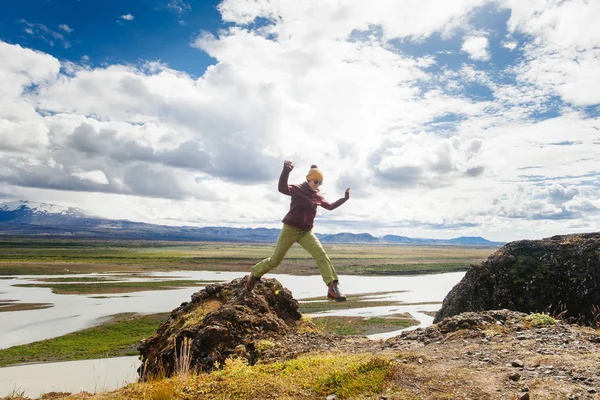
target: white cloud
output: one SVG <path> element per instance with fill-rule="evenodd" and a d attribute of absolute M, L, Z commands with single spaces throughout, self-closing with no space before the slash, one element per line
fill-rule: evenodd
<path fill-rule="evenodd" d="M 418 135 L 408 134 L 400 135 L 393 139 L 384 141 L 381 146 L 372 156 L 375 177 L 383 180 L 385 184 L 400 187 L 408 187 L 418 185 L 428 187 L 451 186 L 454 180 L 461 178 L 476 177 L 485 172 L 485 166 L 479 156 L 482 145 L 482 141 L 478 139 L 471 139 L 464 142 L 458 137 L 447 139 L 441 139 L 435 136 L 422 133 Z"/>
<path fill-rule="evenodd" d="M 600 14 L 600 1 L 573 0 L 561 2 L 553 1 L 532 0 L 527 2 L 515 0 L 504 0 L 503 5 L 511 9 L 511 16 L 508 22 L 509 31 L 530 35 L 535 39 L 523 48 L 527 56 L 517 70 L 522 81 L 545 87 L 552 90 L 566 101 L 578 106 L 594 105 L 600 102 L 600 82 L 595 78 L 600 72 L 600 26 L 595 22 Z"/>
<path fill-rule="evenodd" d="M 600 203 L 597 198 L 599 193 L 591 190 L 586 190 L 587 193 L 581 193 L 580 189 L 576 187 L 567 187 L 557 184 L 553 184 L 549 186 L 540 188 L 536 187 L 527 188 L 524 186 L 518 186 L 511 195 L 497 201 L 497 210 L 498 214 L 512 218 L 516 218 L 544 220 L 554 220 L 581 219 L 590 216 L 600 210 Z"/>
<path fill-rule="evenodd" d="M 268 31 L 277 35 L 280 41 L 308 42 L 315 39 L 326 40 L 345 38 L 355 30 L 368 30 L 370 26 L 381 26 L 385 38 L 425 38 L 436 32 L 450 34 L 464 22 L 471 10 L 484 4 L 486 0 L 455 0 L 451 2 L 440 0 L 431 0 L 417 4 L 411 0 L 385 0 L 374 3 L 369 1 L 357 0 L 350 2 L 332 2 L 324 3 L 318 0 L 308 0 L 300 2 L 290 1 L 271 2 L 267 0 L 248 1 L 244 0 L 225 0 L 218 6 L 224 20 L 244 25 L 250 23 L 259 17 L 272 21 L 278 21 Z"/>
<path fill-rule="evenodd" d="M 566 49 L 574 47 L 580 50 L 585 50 L 595 47 L 600 41 L 600 27 L 595 22 L 600 12 L 600 3 L 595 1 L 579 0 L 562 1 L 532 0 L 528 1 L 512 0 L 503 0 L 501 4 L 511 9 L 511 15 L 507 24 L 510 31 L 518 31 L 534 36 L 538 42 L 556 49 Z"/>
<path fill-rule="evenodd" d="M 104 185 L 110 184 L 106 176 L 103 171 L 97 170 L 95 171 L 91 171 L 75 173 L 71 174 L 82 179 L 91 181 L 92 182 Z"/>
<path fill-rule="evenodd" d="M 0 73 L 3 84 L 0 88 L 0 190 L 51 202 L 87 208 L 107 216 L 171 224 L 199 224 L 278 227 L 290 201 L 276 192 L 277 177 L 284 159 L 292 159 L 296 165 L 289 182 L 302 182 L 310 164 L 317 163 L 325 172 L 324 196 L 334 201 L 350 186 L 353 199 L 334 213 L 320 213 L 317 225 L 320 231 L 354 230 L 422 236 L 481 235 L 498 240 L 563 233 L 565 229 L 587 229 L 600 221 L 597 181 L 600 120 L 579 111 L 577 105 L 597 105 L 595 28 L 571 35 L 568 30 L 587 21 L 586 16 L 567 7 L 570 2 L 499 2 L 500 7 L 512 9 L 504 47 L 519 50 L 517 62 L 500 71 L 482 63 L 464 62 L 455 67 L 441 64 L 444 56 L 483 61 L 492 59 L 494 31 L 473 28 L 471 17 L 487 1 L 425 1 L 417 7 L 407 1 L 366 2 L 226 0 L 218 7 L 228 24 L 217 35 L 201 34 L 191 42 L 216 60 L 199 79 L 156 62 L 98 67 L 59 61 L 48 55 L 0 42 Z M 460 49 L 438 51 L 427 46 L 455 35 L 466 35 Z M 424 44 L 425 56 L 411 56 L 406 49 Z M 595 6 L 572 0 L 593 15 Z M 479 97 L 468 90 L 473 87 L 486 94 Z M 548 112 L 545 122 L 534 116 Z M 571 104 L 557 102 L 556 94 Z"/>
<path fill-rule="evenodd" d="M 518 43 L 514 41 L 508 41 L 502 43 L 502 47 L 512 51 L 516 49 L 518 45 Z"/>
<path fill-rule="evenodd" d="M 49 55 L 23 48 L 17 45 L 10 45 L 0 41 L 0 59 L 3 60 L 0 67 L 0 79 L 3 83 L 0 87 L 0 149 L 7 151 L 29 153 L 38 151 L 49 144 L 48 130 L 44 123 L 42 118 L 36 111 L 33 105 L 29 102 L 24 94 L 31 85 L 42 87 L 52 84 L 58 74 L 60 67 L 59 61 Z"/>
<path fill-rule="evenodd" d="M 600 201 L 596 195 L 594 198 L 587 198 L 580 196 L 576 196 L 567 202 L 564 206 L 567 211 L 576 213 L 581 212 L 596 212 L 600 210 Z"/>
<path fill-rule="evenodd" d="M 57 27 L 67 33 L 69 33 L 73 32 L 73 29 L 71 28 L 66 24 L 61 24 Z"/>
<path fill-rule="evenodd" d="M 169 4 L 167 5 L 167 9 L 168 8 L 175 11 L 176 13 L 180 15 L 186 12 L 188 12 L 192 10 L 191 6 L 187 1 L 181 0 L 170 0 Z"/>
<path fill-rule="evenodd" d="M 470 58 L 477 61 L 488 61 L 490 58 L 490 54 L 488 50 L 489 46 L 489 42 L 487 37 L 483 36 L 467 36 L 462 45 L 461 50 L 469 54 Z"/>
<path fill-rule="evenodd" d="M 47 43 L 51 46 L 55 46 L 54 45 L 57 40 L 63 47 L 67 49 L 71 47 L 71 43 L 65 39 L 64 35 L 56 31 L 49 29 L 46 25 L 38 23 L 32 23 L 24 19 L 20 19 L 16 21 L 16 22 L 22 25 L 24 31 L 33 38 L 42 40 Z M 63 24 L 58 27 L 63 30 Z M 65 24 L 64 27 L 69 28 Z M 69 30 L 65 32 L 70 33 Z"/>
<path fill-rule="evenodd" d="M 567 102 L 580 106 L 586 106 L 600 103 L 600 83 L 596 78 L 600 73 L 600 50 L 592 49 L 584 51 L 568 50 L 562 50 L 557 52 L 546 47 L 527 48 L 531 60 L 522 64 L 518 69 L 519 77 L 522 81 L 529 82 L 542 87 L 547 88 L 563 98 Z"/>
<path fill-rule="evenodd" d="M 126 15 L 122 15 L 121 14 L 120 19 L 124 20 L 131 21 L 135 18 L 132 14 L 124 14 Z"/>

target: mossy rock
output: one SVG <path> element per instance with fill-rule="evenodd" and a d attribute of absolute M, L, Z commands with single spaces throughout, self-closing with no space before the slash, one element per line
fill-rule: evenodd
<path fill-rule="evenodd" d="M 600 302 L 600 233 L 557 236 L 540 240 L 527 240 L 512 242 L 504 246 L 480 264 L 471 266 L 463 278 L 448 294 L 434 320 L 437 323 L 447 317 L 470 311 L 482 311 L 500 309 L 506 309 L 528 313 L 546 313 L 552 316 L 560 315 L 565 321 L 593 325 L 598 323 L 598 306 Z"/>

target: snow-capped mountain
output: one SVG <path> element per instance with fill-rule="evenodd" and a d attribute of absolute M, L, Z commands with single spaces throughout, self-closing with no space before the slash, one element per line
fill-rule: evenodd
<path fill-rule="evenodd" d="M 93 218 L 93 216 L 78 208 L 68 207 L 44 203 L 40 203 L 20 200 L 22 201 L 8 202 L 0 204 L 0 221 L 17 221 L 23 223 L 35 223 L 39 224 L 58 223 L 66 219 Z"/>
<path fill-rule="evenodd" d="M 168 240 L 247 242 L 276 242 L 280 229 L 254 228 L 206 227 L 178 226 L 163 226 L 123 220 L 112 220 L 96 217 L 81 209 L 50 204 L 25 201 L 0 203 L 0 235 L 76 237 L 82 238 Z M 464 237 L 446 240 L 417 238 L 389 235 L 379 238 L 366 233 L 357 234 L 344 232 L 331 235 L 316 233 L 323 243 L 373 243 L 409 245 L 497 246 L 503 244 L 489 241 L 480 237 Z"/>

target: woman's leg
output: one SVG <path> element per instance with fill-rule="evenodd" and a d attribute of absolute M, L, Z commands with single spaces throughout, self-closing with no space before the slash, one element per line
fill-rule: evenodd
<path fill-rule="evenodd" d="M 280 264 L 289 249 L 298 239 L 302 232 L 300 229 L 284 224 L 272 255 L 258 263 L 252 267 L 252 275 L 258 279 Z"/>
<path fill-rule="evenodd" d="M 332 263 L 322 246 L 319 240 L 312 231 L 309 231 L 304 233 L 298 242 L 302 247 L 308 251 L 315 260 L 324 281 L 328 285 L 334 281 L 338 281 L 338 278 Z"/>

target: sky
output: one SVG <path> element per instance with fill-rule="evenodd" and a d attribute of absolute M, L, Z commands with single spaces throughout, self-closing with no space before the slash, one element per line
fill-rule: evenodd
<path fill-rule="evenodd" d="M 289 183 L 302 183 L 312 163 L 325 173 L 321 193 L 330 202 L 342 197 L 346 188 L 351 188 L 351 199 L 335 211 L 318 210 L 315 233 L 363 232 L 433 238 L 479 236 L 498 241 L 541 238 L 559 234 L 598 231 L 600 214 L 600 2 L 592 0 L 237 0 L 211 1 L 171 0 L 6 0 L 0 6 L 0 201 L 28 200 L 81 208 L 96 216 L 169 225 L 279 228 L 291 200 L 276 190 L 284 160 L 295 163 Z"/>

